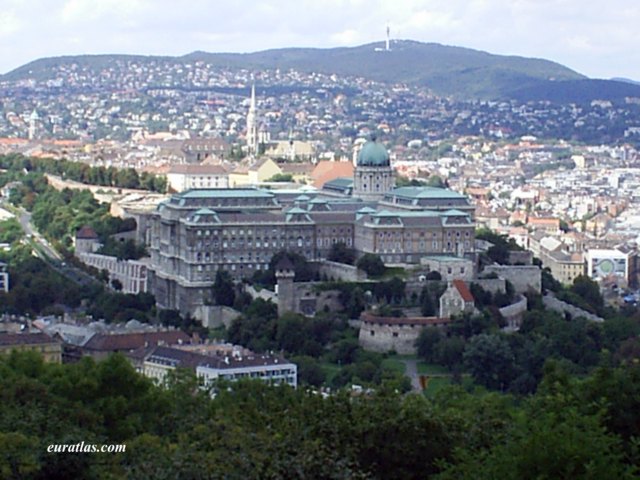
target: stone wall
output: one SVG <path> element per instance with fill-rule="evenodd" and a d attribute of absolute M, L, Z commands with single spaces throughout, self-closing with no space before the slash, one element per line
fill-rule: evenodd
<path fill-rule="evenodd" d="M 354 266 L 326 260 L 319 264 L 319 273 L 321 277 L 327 276 L 325 277 L 330 280 L 352 282 L 357 282 L 367 280 L 367 276 L 365 272 Z"/>
<path fill-rule="evenodd" d="M 230 307 L 217 305 L 213 306 L 203 305 L 196 307 L 194 317 L 201 319 L 203 326 L 210 328 L 216 328 L 222 326 L 229 328 L 234 320 L 242 313 Z"/>
<path fill-rule="evenodd" d="M 508 260 L 510 265 L 532 265 L 533 257 L 533 253 L 530 251 L 509 251 L 509 255 Z"/>
<path fill-rule="evenodd" d="M 493 294 L 498 293 L 506 293 L 506 283 L 505 279 L 501 278 L 495 279 L 477 279 L 470 282 L 479 286 L 484 290 Z"/>
<path fill-rule="evenodd" d="M 382 353 L 392 351 L 405 355 L 416 355 L 416 348 L 415 343 L 422 330 L 428 326 L 445 326 L 451 320 L 434 317 L 415 317 L 409 318 L 377 317 L 365 311 L 361 317 L 359 336 L 359 345 L 366 350 Z"/>
<path fill-rule="evenodd" d="M 604 319 L 600 317 L 575 306 L 558 299 L 549 294 L 542 297 L 544 307 L 562 314 L 568 314 L 575 318 L 582 317 L 588 320 L 596 322 L 604 322 Z"/>
<path fill-rule="evenodd" d="M 136 294 L 148 291 L 148 277 L 147 273 L 148 265 L 148 261 L 144 260 L 121 260 L 113 256 L 85 252 L 81 252 L 77 254 L 78 259 L 85 264 L 100 270 L 107 270 L 109 274 L 109 281 L 118 280 L 122 285 L 122 293 Z"/>
<path fill-rule="evenodd" d="M 501 308 L 498 310 L 506 322 L 505 330 L 511 331 L 515 331 L 519 329 L 523 319 L 524 314 L 527 310 L 528 306 L 527 298 L 523 295 L 520 295 L 516 302 Z"/>
<path fill-rule="evenodd" d="M 541 270 L 538 266 L 530 265 L 518 266 L 496 265 L 491 265 L 484 268 L 484 274 L 494 272 L 500 277 L 511 282 L 515 289 L 516 293 L 525 293 L 532 289 L 537 293 L 541 293 Z"/>
<path fill-rule="evenodd" d="M 254 287 L 250 285 L 245 285 L 245 291 L 254 299 L 260 298 L 266 301 L 273 301 L 275 304 L 277 301 L 277 294 L 274 292 L 264 288 L 258 291 Z"/>

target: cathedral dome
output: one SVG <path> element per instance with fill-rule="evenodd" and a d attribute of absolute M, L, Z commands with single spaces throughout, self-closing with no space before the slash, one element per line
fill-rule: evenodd
<path fill-rule="evenodd" d="M 390 166 L 390 161 L 388 153 L 384 146 L 380 143 L 376 142 L 376 138 L 372 136 L 372 139 L 364 144 L 357 157 L 357 166 Z"/>

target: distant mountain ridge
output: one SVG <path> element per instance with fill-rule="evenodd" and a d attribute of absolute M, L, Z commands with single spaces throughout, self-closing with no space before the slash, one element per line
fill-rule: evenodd
<path fill-rule="evenodd" d="M 612 80 L 592 80 L 560 64 L 542 59 L 497 55 L 467 48 L 403 40 L 392 42 L 391 51 L 380 51 L 381 43 L 327 49 L 311 48 L 283 48 L 250 53 L 210 53 L 197 51 L 180 57 L 125 55 L 90 55 L 39 59 L 0 77 L 3 81 L 30 78 L 47 78 L 47 70 L 53 65 L 74 62 L 100 68 L 118 60 L 129 59 L 141 62 L 164 61 L 182 63 L 203 61 L 215 67 L 234 69 L 293 69 L 303 72 L 315 72 L 362 77 L 378 81 L 419 85 L 428 87 L 437 95 L 468 99 L 494 99 L 547 100 L 562 103 L 588 101 L 595 99 L 620 100 L 627 96 L 640 97 L 640 85 Z"/>

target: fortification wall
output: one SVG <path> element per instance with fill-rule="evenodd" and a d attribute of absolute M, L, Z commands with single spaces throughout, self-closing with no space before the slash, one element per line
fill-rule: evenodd
<path fill-rule="evenodd" d="M 515 264 L 524 265 L 532 265 L 533 257 L 533 253 L 530 251 L 510 251 L 508 260 L 511 265 L 517 265 Z"/>
<path fill-rule="evenodd" d="M 330 280 L 337 280 L 349 282 L 354 282 L 367 280 L 367 276 L 365 272 L 354 266 L 330 261 L 323 261 L 319 266 L 319 274 Z"/>
<path fill-rule="evenodd" d="M 194 317 L 201 319 L 203 326 L 210 328 L 216 328 L 224 325 L 227 329 L 230 327 L 234 319 L 241 315 L 242 313 L 230 307 L 224 306 L 214 306 L 202 305 L 197 307 L 196 308 Z"/>
<path fill-rule="evenodd" d="M 563 314 L 568 314 L 575 318 L 582 317 L 588 320 L 596 322 L 604 322 L 604 319 L 600 317 L 575 306 L 558 299 L 551 295 L 545 295 L 542 299 L 545 307 Z"/>
<path fill-rule="evenodd" d="M 500 308 L 499 311 L 506 322 L 506 330 L 514 331 L 519 329 L 523 319 L 524 314 L 527 310 L 528 306 L 527 298 L 523 295 L 520 295 L 517 301 L 510 305 Z"/>
<path fill-rule="evenodd" d="M 415 343 L 422 330 L 428 326 L 445 326 L 450 320 L 436 317 L 416 317 L 408 318 L 376 317 L 366 312 L 362 314 L 359 335 L 359 343 L 365 350 L 383 353 L 393 351 L 405 355 L 416 355 L 416 348 Z"/>
<path fill-rule="evenodd" d="M 534 265 L 513 266 L 501 265 L 491 265 L 484 269 L 485 274 L 493 272 L 512 283 L 517 293 L 525 293 L 532 289 L 537 293 L 541 293 L 542 284 L 541 277 L 541 271 L 539 267 Z"/>
<path fill-rule="evenodd" d="M 500 293 L 506 293 L 506 283 L 505 279 L 501 278 L 495 279 L 477 279 L 472 281 L 471 283 L 476 284 L 484 290 L 493 293 L 491 294 Z"/>

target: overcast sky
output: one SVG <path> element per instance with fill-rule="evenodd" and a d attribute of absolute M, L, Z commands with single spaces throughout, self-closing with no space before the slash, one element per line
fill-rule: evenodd
<path fill-rule="evenodd" d="M 384 39 L 386 23 L 390 25 L 392 37 L 474 48 L 498 54 L 508 54 L 543 58 L 556 61 L 590 77 L 602 78 L 623 77 L 640 80 L 640 0 L 244 0 L 0 0 L 0 73 L 4 73 L 35 59 L 56 55 L 113 53 L 182 55 L 197 50 L 212 52 L 246 52 L 283 47 L 319 47 L 352 46 Z"/>

